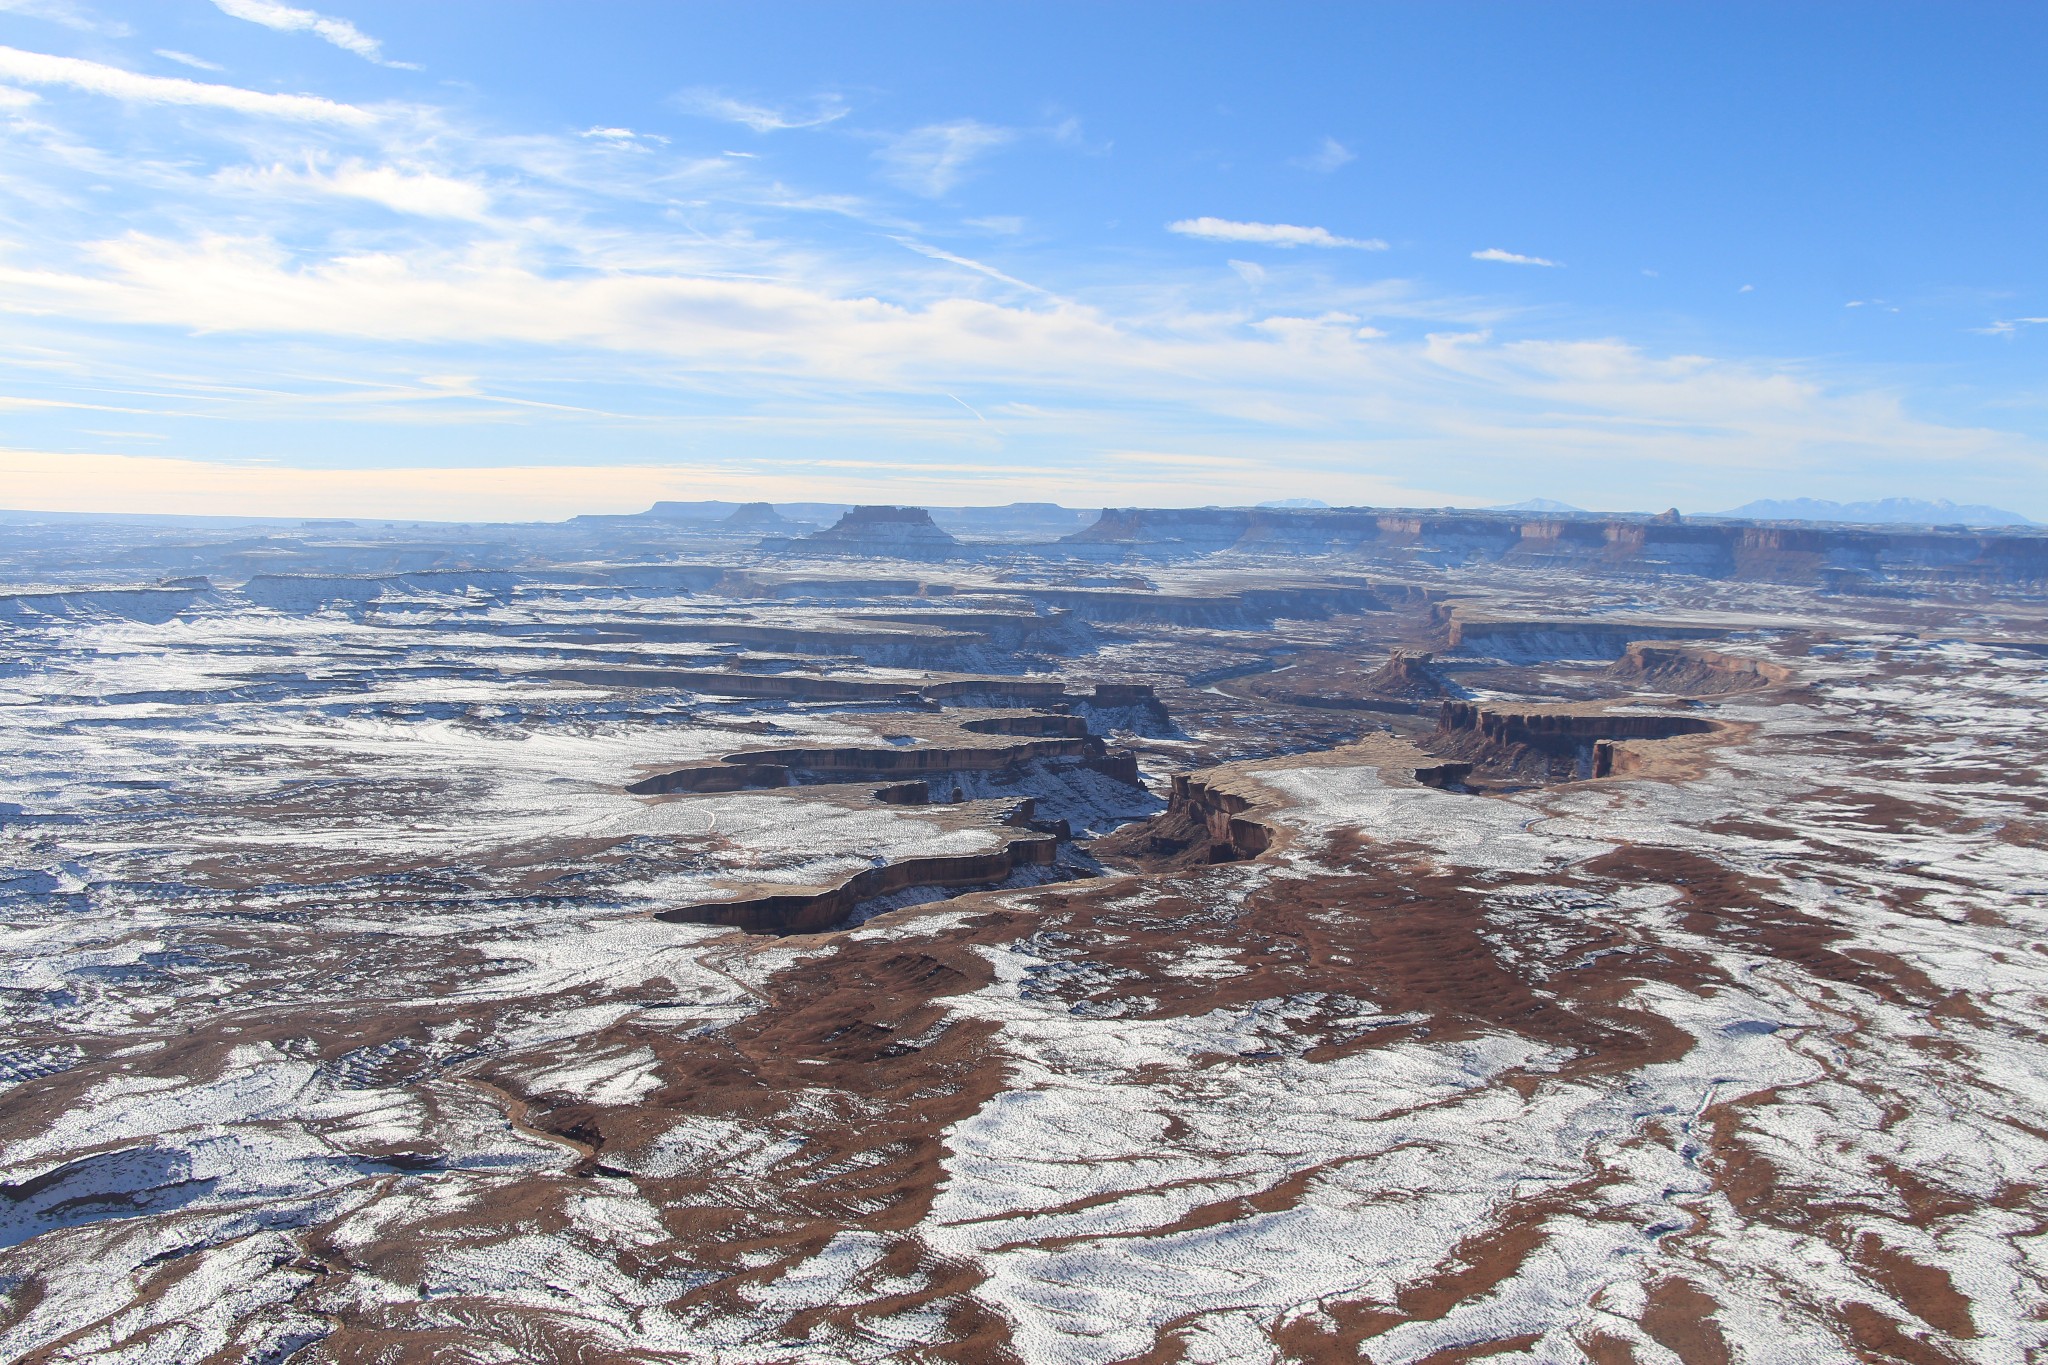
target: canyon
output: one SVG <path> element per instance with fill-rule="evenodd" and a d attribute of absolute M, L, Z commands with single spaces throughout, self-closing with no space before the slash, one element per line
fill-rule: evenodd
<path fill-rule="evenodd" d="M 638 514 L 503 526 L 10 519 L 0 549 L 0 1356 L 10 1360 L 1298 1362 L 2024 1362 L 2048 1352 L 2048 1046 L 2037 1008 L 2048 986 L 2048 535 L 2035 532 L 1388 509 L 909 508 L 675 502 Z"/>

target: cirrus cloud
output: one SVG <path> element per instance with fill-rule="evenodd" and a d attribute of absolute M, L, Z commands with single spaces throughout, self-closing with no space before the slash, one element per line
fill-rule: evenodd
<path fill-rule="evenodd" d="M 276 94 L 180 78 L 149 76 L 97 62 L 0 47 L 0 78 L 29 85 L 63 86 L 132 103 L 151 103 L 218 108 L 246 114 L 302 121 L 365 125 L 375 121 L 369 110 L 316 96 Z"/>
<path fill-rule="evenodd" d="M 1559 268 L 1561 263 L 1550 259 L 1507 251 L 1499 248 L 1480 249 L 1470 253 L 1473 260 L 1554 268 Z"/>
<path fill-rule="evenodd" d="M 1205 240 L 1266 245 L 1289 249 L 1302 246 L 1380 251 L 1388 249 L 1388 243 L 1378 238 L 1361 239 L 1339 236 L 1322 227 L 1272 223 L 1244 222 L 1205 216 L 1172 222 L 1167 225 L 1168 231 Z"/>
<path fill-rule="evenodd" d="M 1325 136 L 1315 152 L 1291 159 L 1290 164 L 1305 170 L 1327 174 L 1356 159 L 1357 154 L 1333 137 Z"/>
<path fill-rule="evenodd" d="M 974 160 L 1016 139 L 1016 131 L 965 119 L 948 123 L 923 126 L 897 138 L 875 154 L 885 164 L 884 177 L 912 192 L 928 198 L 941 198 L 965 178 Z"/>
<path fill-rule="evenodd" d="M 330 171 L 311 163 L 299 170 L 279 163 L 266 167 L 229 168 L 215 176 L 219 182 L 261 192 L 329 195 L 373 202 L 399 213 L 423 217 L 480 221 L 488 215 L 491 199 L 488 189 L 477 183 L 428 171 L 403 169 L 386 165 L 370 165 L 352 158 Z"/>
<path fill-rule="evenodd" d="M 385 61 L 380 41 L 360 31 L 350 21 L 287 5 L 275 0 L 212 0 L 217 9 L 230 16 L 283 32 L 308 32 L 332 45 L 379 64 L 407 69 L 418 69 L 410 64 Z"/>
<path fill-rule="evenodd" d="M 738 99 L 711 89 L 696 88 L 678 92 L 671 102 L 687 113 L 742 125 L 758 133 L 820 127 L 845 117 L 851 110 L 836 93 L 819 96 L 808 111 L 790 110 Z"/>

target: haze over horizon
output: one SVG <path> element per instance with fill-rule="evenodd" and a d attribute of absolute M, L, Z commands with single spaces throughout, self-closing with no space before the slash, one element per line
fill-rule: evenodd
<path fill-rule="evenodd" d="M 0 238 L 0 508 L 481 520 L 634 511 L 658 499 L 1176 506 L 1314 497 L 1337 505 L 1490 506 L 1542 497 L 1584 506 L 1719 511 L 1759 499 L 1953 499 L 2048 520 L 2048 439 L 2040 378 L 2048 273 L 2034 240 L 2044 93 L 2030 72 L 2048 17 L 2030 6 L 1638 6 L 1106 7 L 542 5 L 0 0 L 0 172 L 7 186 Z"/>

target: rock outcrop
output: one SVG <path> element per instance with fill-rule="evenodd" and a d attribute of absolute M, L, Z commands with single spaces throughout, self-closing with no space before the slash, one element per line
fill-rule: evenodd
<path fill-rule="evenodd" d="M 1824 527 L 1656 516 L 1568 517 L 1510 512 L 1244 508 L 1162 509 L 1106 509 L 1096 524 L 1064 538 L 1059 546 L 1076 557 L 1158 559 L 1194 557 L 1231 550 L 1260 554 L 1345 552 L 1406 563 L 1457 565 L 1497 562 L 1597 574 L 1680 575 L 1821 585 L 1838 591 L 1863 591 L 1874 585 L 2024 587 L 2048 583 L 2048 530 L 2022 529 Z"/>
<path fill-rule="evenodd" d="M 1640 641 L 1629 644 L 1622 657 L 1609 670 L 1611 676 L 1632 682 L 1647 683 L 1674 693 L 1709 694 L 1756 690 L 1791 683 L 1795 677 L 1792 669 L 1772 661 L 1689 646 Z"/>
<path fill-rule="evenodd" d="M 1254 858 L 1268 849 L 1273 841 L 1273 829 L 1246 814 L 1258 804 L 1248 795 L 1207 774 L 1178 774 L 1173 777 L 1168 817 L 1177 816 L 1199 828 L 1207 837 L 1205 862 L 1218 863 Z"/>
<path fill-rule="evenodd" d="M 1650 740 L 1709 733 L 1721 727 L 1702 716 L 1581 705 L 1542 709 L 1508 709 L 1452 699 L 1442 704 L 1432 750 L 1452 758 L 1467 760 L 1486 772 L 1538 781 L 1571 781 L 1612 776 L 1617 770 L 1617 741 Z"/>
<path fill-rule="evenodd" d="M 1377 696 L 1415 701 L 1435 700 L 1453 694 L 1456 689 L 1446 681 L 1437 667 L 1434 653 L 1394 650 L 1387 661 L 1363 680 L 1365 689 Z"/>
<path fill-rule="evenodd" d="M 1728 627 L 1705 624 L 1657 624 L 1651 622 L 1575 616 L 1538 619 L 1497 619 L 1468 617 L 1454 609 L 1445 640 L 1449 652 L 1519 663 L 1558 659 L 1619 660 L 1636 641 L 1672 639 L 1715 640 L 1732 633 Z"/>
<path fill-rule="evenodd" d="M 806 783 L 900 779 L 950 773 L 995 771 L 1047 758 L 1100 759 L 1108 756 L 1101 740 L 1086 735 L 1026 739 L 1004 745 L 888 747 L 851 746 L 827 748 L 800 747 L 751 751 L 729 755 L 718 763 L 693 765 L 652 776 L 626 787 L 633 794 L 648 795 L 685 791 L 736 790 L 747 784 L 725 785 L 721 774 L 738 768 L 758 775 L 762 780 L 752 785 L 777 786 Z"/>
<path fill-rule="evenodd" d="M 1230 594 L 1200 595 L 1103 588 L 1033 587 L 1018 591 L 1033 601 L 1068 612 L 1082 621 L 1122 624 L 1156 624 L 1224 629 L 1262 629 L 1282 618 L 1313 620 L 1339 614 L 1389 611 L 1391 606 L 1370 584 L 1358 583 L 1245 588 Z"/>
<path fill-rule="evenodd" d="M 1002 849 L 988 853 L 908 859 L 859 872 L 836 886 L 760 895 L 656 911 L 655 918 L 671 922 L 724 925 L 759 934 L 789 935 L 822 932 L 845 922 L 864 901 L 910 889 L 930 887 L 961 888 L 1000 884 L 1025 866 L 1051 866 L 1057 860 L 1058 837 L 1036 834 L 1008 842 Z"/>
<path fill-rule="evenodd" d="M 858 506 L 847 512 L 833 526 L 790 544 L 790 548 L 807 551 L 913 560 L 950 558 L 961 551 L 960 543 L 933 521 L 929 512 L 920 507 L 878 506 Z"/>
<path fill-rule="evenodd" d="M 738 532 L 764 534 L 792 534 L 805 529 L 806 524 L 784 517 L 772 504 L 764 502 L 742 504 L 718 523 L 721 528 Z"/>

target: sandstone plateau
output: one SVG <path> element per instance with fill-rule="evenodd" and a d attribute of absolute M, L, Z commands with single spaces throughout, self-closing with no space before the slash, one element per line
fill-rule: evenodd
<path fill-rule="evenodd" d="M 0 556 L 0 1359 L 27 1361 L 570 1362 L 1470 1362 L 2016 1365 L 2048 1356 L 2048 596 L 2048 538 L 2037 533 L 1373 509 L 933 509 L 720 503 L 530 527 L 19 525 Z"/>

